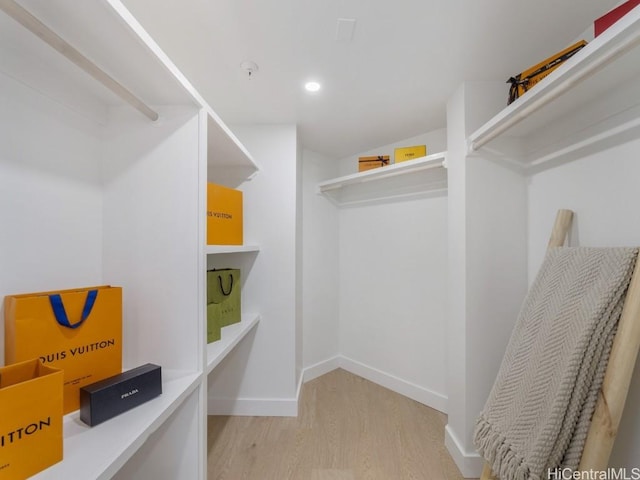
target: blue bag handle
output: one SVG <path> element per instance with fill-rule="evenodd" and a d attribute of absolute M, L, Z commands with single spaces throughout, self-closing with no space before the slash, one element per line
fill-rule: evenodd
<path fill-rule="evenodd" d="M 56 320 L 60 325 L 68 328 L 75 329 L 82 325 L 90 314 L 96 300 L 98 292 L 97 290 L 88 290 L 80 321 L 73 325 L 70 323 L 65 310 L 61 296 L 57 294 L 50 295 L 49 298 Z"/>

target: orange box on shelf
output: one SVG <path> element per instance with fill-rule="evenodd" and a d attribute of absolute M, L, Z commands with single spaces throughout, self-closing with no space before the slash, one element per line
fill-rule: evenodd
<path fill-rule="evenodd" d="M 404 147 L 400 148 L 396 148 L 394 152 L 394 159 L 395 163 L 398 163 L 426 156 L 426 145 L 419 145 L 421 146 Z"/>
<path fill-rule="evenodd" d="M 358 171 L 361 172 L 389 165 L 390 161 L 390 157 L 388 155 L 384 156 L 380 155 L 381 156 L 371 156 L 359 157 L 358 162 Z"/>
<path fill-rule="evenodd" d="M 220 185 L 212 183 L 208 183 L 207 188 L 207 245 L 243 245 L 243 192 Z"/>
<path fill-rule="evenodd" d="M 570 58 L 587 44 L 586 40 L 581 40 L 554 55 L 514 76 L 506 81 L 510 84 L 508 105 L 520 97 L 553 71 L 558 68 L 561 64 Z"/>

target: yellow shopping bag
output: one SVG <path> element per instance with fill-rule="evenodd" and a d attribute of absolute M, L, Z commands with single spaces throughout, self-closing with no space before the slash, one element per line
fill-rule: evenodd
<path fill-rule="evenodd" d="M 45 365 L 61 368 L 64 372 L 64 414 L 79 409 L 79 388 L 122 372 L 122 291 L 121 287 L 101 286 L 79 289 L 5 296 L 5 365 L 38 357 Z"/>
<path fill-rule="evenodd" d="M 63 432 L 62 419 L 63 397 L 63 374 L 61 370 L 43 365 L 40 361 L 35 359 L 0 368 L 0 435 L 0 480 L 22 480 L 62 460 L 63 456 Z"/>

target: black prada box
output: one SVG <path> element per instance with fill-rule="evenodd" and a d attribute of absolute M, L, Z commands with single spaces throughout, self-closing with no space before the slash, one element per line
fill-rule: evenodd
<path fill-rule="evenodd" d="M 162 393 L 161 367 L 150 363 L 80 388 L 80 419 L 89 426 L 94 426 L 129 410 L 156 397 Z"/>

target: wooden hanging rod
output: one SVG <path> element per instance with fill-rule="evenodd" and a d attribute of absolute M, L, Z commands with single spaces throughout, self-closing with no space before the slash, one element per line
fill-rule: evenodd
<path fill-rule="evenodd" d="M 110 90 L 150 119 L 155 122 L 159 117 L 158 113 L 153 110 L 122 85 L 95 64 L 29 12 L 13 0 L 0 0 L 0 9 L 78 66 Z"/>

